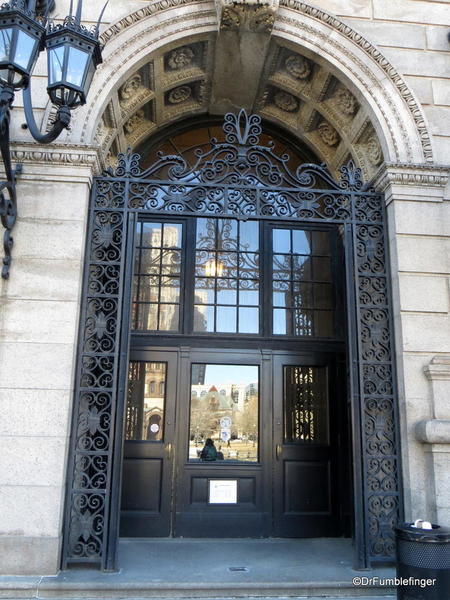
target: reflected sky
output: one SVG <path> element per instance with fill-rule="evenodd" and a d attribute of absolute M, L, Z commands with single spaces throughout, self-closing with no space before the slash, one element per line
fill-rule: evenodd
<path fill-rule="evenodd" d="M 224 384 L 227 383 L 257 383 L 258 379 L 258 367 L 254 365 L 213 365 L 209 364 L 206 366 L 205 379 L 204 385 L 211 385 L 216 384 L 219 382 Z"/>

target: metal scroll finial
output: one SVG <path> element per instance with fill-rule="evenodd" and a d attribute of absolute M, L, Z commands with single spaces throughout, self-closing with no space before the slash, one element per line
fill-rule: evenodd
<path fill-rule="evenodd" d="M 226 142 L 230 144 L 249 145 L 259 145 L 259 136 L 262 131 L 261 124 L 261 117 L 255 114 L 248 115 L 245 109 L 241 109 L 237 115 L 233 113 L 228 113 L 225 115 L 223 129 L 226 135 Z"/>

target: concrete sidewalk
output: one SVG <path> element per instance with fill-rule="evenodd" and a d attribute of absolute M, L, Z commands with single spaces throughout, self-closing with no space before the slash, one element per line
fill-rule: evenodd
<path fill-rule="evenodd" d="M 351 541 L 347 539 L 206 539 L 177 539 L 121 540 L 119 547 L 119 573 L 107 573 L 91 568 L 74 567 L 54 577 L 31 578 L 11 577 L 0 578 L 0 598 L 85 598 L 134 598 L 221 598 L 254 597 L 339 598 L 355 598 L 394 597 L 394 588 L 384 585 L 355 586 L 352 582 L 354 577 L 379 578 L 378 582 L 395 576 L 392 568 L 377 568 L 370 571 L 355 571 L 352 567 L 353 561 Z"/>

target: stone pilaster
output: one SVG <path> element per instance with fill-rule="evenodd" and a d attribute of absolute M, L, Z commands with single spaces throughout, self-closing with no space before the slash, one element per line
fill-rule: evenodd
<path fill-rule="evenodd" d="M 0 488 L 0 574 L 51 574 L 58 571 L 70 415 L 77 342 L 87 211 L 92 177 L 100 168 L 96 149 L 86 146 L 21 144 L 12 146 L 13 161 L 23 163 L 23 170 L 17 184 L 18 218 L 13 233 L 14 242 L 9 280 L 0 282 Z"/>
<path fill-rule="evenodd" d="M 434 517 L 438 524 L 449 526 L 450 522 L 450 391 L 450 355 L 435 356 L 424 371 L 431 384 L 432 392 L 433 419 L 420 421 L 416 426 L 416 435 L 418 440 L 424 444 L 425 451 L 428 455 L 429 464 L 434 476 L 435 513 Z"/>

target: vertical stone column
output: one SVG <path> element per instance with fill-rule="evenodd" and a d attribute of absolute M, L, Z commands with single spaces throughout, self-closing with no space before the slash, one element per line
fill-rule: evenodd
<path fill-rule="evenodd" d="M 23 171 L 17 186 L 19 218 L 13 231 L 14 245 L 9 280 L 1 280 L 0 319 L 0 574 L 53 574 L 59 569 L 59 555 L 65 487 L 65 474 L 77 339 L 88 201 L 92 178 L 99 165 L 96 151 L 89 147 L 21 145 L 13 150 L 13 161 L 23 163 Z"/>
<path fill-rule="evenodd" d="M 450 343 L 449 282 L 450 269 L 449 256 L 450 238 L 448 227 L 450 216 L 450 203 L 445 194 L 449 171 L 449 166 L 388 164 L 381 168 L 374 182 L 375 188 L 385 193 L 387 209 L 394 306 L 394 323 L 396 339 L 396 357 L 399 385 L 399 404 L 401 419 L 401 439 L 404 481 L 405 516 L 408 521 L 418 518 L 437 520 L 446 525 L 450 525 L 450 475 L 450 408 L 450 367 L 449 361 Z"/>

